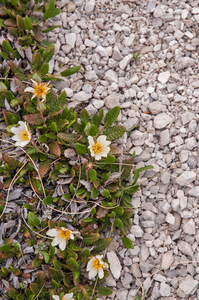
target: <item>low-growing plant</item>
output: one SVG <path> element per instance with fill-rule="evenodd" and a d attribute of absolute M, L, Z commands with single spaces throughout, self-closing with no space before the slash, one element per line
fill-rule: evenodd
<path fill-rule="evenodd" d="M 48 299 L 66 299 L 70 300 L 95 299 L 96 295 L 101 296 L 109 296 L 113 290 L 102 285 L 108 274 L 109 264 L 105 259 L 106 248 L 111 244 L 111 234 L 115 229 L 121 234 L 123 245 L 128 248 L 133 248 L 133 244 L 127 235 L 127 229 L 131 227 L 131 217 L 133 212 L 131 202 L 131 195 L 139 190 L 138 180 L 140 172 L 150 168 L 150 166 L 137 169 L 134 164 L 134 155 L 125 154 L 125 158 L 121 160 L 122 153 L 116 142 L 126 132 L 126 128 L 118 123 L 117 119 L 120 112 L 120 107 L 116 106 L 105 113 L 103 109 L 91 117 L 85 108 L 78 112 L 67 106 L 67 96 L 65 92 L 57 94 L 51 84 L 58 77 L 48 74 L 49 63 L 54 54 L 54 46 L 50 44 L 45 48 L 42 41 L 36 38 L 35 28 L 41 33 L 42 27 L 38 28 L 31 14 L 38 10 L 42 11 L 45 21 L 61 12 L 55 5 L 54 1 L 50 0 L 46 3 L 35 1 L 35 6 L 29 7 L 29 2 L 25 0 L 3 2 L 4 6 L 0 10 L 2 26 L 13 35 L 22 48 L 30 46 L 32 53 L 32 60 L 29 67 L 24 69 L 19 63 L 21 55 L 8 40 L 3 41 L 1 53 L 3 78 L 0 82 L 0 105 L 2 109 L 1 126 L 1 148 L 0 173 L 2 179 L 0 197 L 0 219 L 5 221 L 6 212 L 10 190 L 17 186 L 28 189 L 32 189 L 33 195 L 22 207 L 23 224 L 20 230 L 28 246 L 34 249 L 23 268 L 2 267 L 0 271 L 0 277 L 6 279 L 11 273 L 19 278 L 19 289 L 12 287 L 7 287 L 7 298 L 19 300 Z M 0 247 L 0 263 L 9 258 L 23 258 L 23 251 L 15 240 L 11 238 L 4 238 L 4 243 Z M 70 76 L 79 70 L 81 66 L 74 66 L 61 72 L 59 76 Z M 33 269 L 37 277 L 36 281 L 26 285 L 24 279 L 30 279 Z M 11 80 L 15 82 L 16 92 L 12 90 Z M 131 174 L 133 179 L 131 184 L 128 179 Z M 28 14 L 23 15 L 28 6 Z M 17 35 L 13 30 L 17 25 Z"/>

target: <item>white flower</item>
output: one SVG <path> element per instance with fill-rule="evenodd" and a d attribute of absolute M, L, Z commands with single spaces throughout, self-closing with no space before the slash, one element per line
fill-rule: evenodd
<path fill-rule="evenodd" d="M 109 154 L 110 149 L 109 145 L 112 143 L 110 141 L 106 141 L 106 136 L 104 135 L 100 135 L 95 141 L 92 136 L 88 136 L 89 143 L 89 147 L 91 154 L 91 156 L 95 157 L 96 160 L 100 160 L 102 156 L 103 157 L 107 157 L 108 152 Z"/>
<path fill-rule="evenodd" d="M 88 262 L 87 267 L 87 271 L 89 271 L 89 279 L 93 279 L 98 273 L 100 279 L 102 279 L 104 275 L 104 269 L 107 269 L 109 267 L 107 263 L 103 261 L 103 255 L 97 255 L 94 257 Z"/>
<path fill-rule="evenodd" d="M 46 96 L 50 89 L 49 85 L 50 83 L 51 82 L 45 83 L 37 82 L 32 79 L 31 80 L 33 83 L 34 84 L 34 88 L 30 87 L 28 87 L 23 91 L 28 92 L 34 93 L 33 94 L 33 95 L 31 99 L 36 98 L 34 97 L 38 97 L 44 100 L 43 101 L 47 100 L 46 99 Z"/>
<path fill-rule="evenodd" d="M 71 298 L 74 296 L 73 295 L 73 293 L 68 293 L 70 294 L 65 294 L 61 299 L 62 300 L 75 300 Z M 60 298 L 59 296 L 55 295 L 54 295 L 51 297 L 55 300 L 60 300 Z"/>
<path fill-rule="evenodd" d="M 74 237 L 73 233 L 69 229 L 62 227 L 60 228 L 54 228 L 47 231 L 46 234 L 52 237 L 56 237 L 53 240 L 51 245 L 54 246 L 58 245 L 59 243 L 59 248 L 63 251 L 65 250 L 67 242 L 70 239 L 74 239 Z"/>
<path fill-rule="evenodd" d="M 18 146 L 23 147 L 27 145 L 30 142 L 31 138 L 31 133 L 26 123 L 22 121 L 20 121 L 17 123 L 21 126 L 17 127 L 13 127 L 10 129 L 13 134 L 14 132 L 14 136 L 11 138 L 15 141 L 16 141 L 15 145 Z"/>

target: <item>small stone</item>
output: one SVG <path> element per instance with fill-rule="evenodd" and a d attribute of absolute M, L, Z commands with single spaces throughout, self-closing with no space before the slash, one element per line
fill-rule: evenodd
<path fill-rule="evenodd" d="M 172 264 L 174 260 L 173 256 L 171 252 L 167 252 L 163 254 L 162 261 L 162 265 L 161 267 L 165 270 L 169 269 Z"/>
<path fill-rule="evenodd" d="M 191 67 L 195 64 L 195 60 L 193 58 L 187 57 L 182 57 L 180 58 L 179 58 L 177 62 L 174 66 L 177 72 L 178 71 L 179 71 L 189 67 Z"/>
<path fill-rule="evenodd" d="M 148 107 L 149 111 L 153 114 L 158 114 L 162 112 L 163 108 L 163 106 L 161 102 L 159 101 L 154 101 L 150 103 L 149 102 Z"/>
<path fill-rule="evenodd" d="M 113 53 L 112 58 L 117 61 L 121 61 L 123 57 L 122 56 L 118 47 L 116 45 L 113 50 Z"/>
<path fill-rule="evenodd" d="M 186 295 L 193 295 L 198 286 L 198 280 L 194 280 L 190 275 L 188 275 L 180 282 L 179 287 L 184 293 Z"/>
<path fill-rule="evenodd" d="M 142 243 L 140 252 L 139 256 L 141 261 L 144 262 L 146 261 L 149 256 L 149 252 L 148 247 L 147 247 L 143 244 Z"/>
<path fill-rule="evenodd" d="M 147 293 L 148 290 L 151 286 L 152 281 L 150 277 L 148 277 L 143 283 L 143 288 Z"/>
<path fill-rule="evenodd" d="M 115 252 L 111 251 L 107 253 L 107 259 L 110 264 L 110 269 L 112 274 L 115 279 L 119 279 L 121 275 L 121 271 L 122 267 L 118 258 Z"/>
<path fill-rule="evenodd" d="M 153 264 L 147 263 L 149 262 L 143 261 L 145 262 L 140 262 L 140 268 L 143 273 L 147 273 L 151 271 L 150 270 L 154 267 Z"/>
<path fill-rule="evenodd" d="M 97 99 L 93 100 L 93 104 L 96 109 L 99 109 L 104 106 L 104 101 L 102 100 L 95 100 Z"/>
<path fill-rule="evenodd" d="M 164 72 L 163 72 L 159 74 L 158 79 L 162 84 L 164 84 L 169 80 L 170 76 L 170 72 L 168 71 Z"/>
<path fill-rule="evenodd" d="M 114 287 L 116 287 L 116 282 L 111 273 L 109 273 L 108 277 L 107 277 L 105 282 L 107 286 Z"/>
<path fill-rule="evenodd" d="M 70 13 L 75 12 L 73 11 L 77 8 L 76 7 L 75 3 L 71 2 L 69 2 L 68 7 L 68 13 Z"/>
<path fill-rule="evenodd" d="M 94 9 L 95 4 L 95 0 L 91 0 L 88 2 L 87 3 L 85 6 L 85 9 L 86 13 L 91 13 Z"/>
<path fill-rule="evenodd" d="M 191 257 L 193 256 L 193 253 L 191 245 L 184 241 L 180 240 L 177 245 L 179 249 L 182 253 Z"/>
<path fill-rule="evenodd" d="M 131 270 L 131 272 L 134 276 L 138 277 L 142 277 L 142 274 L 140 270 L 139 265 L 138 263 L 133 263 L 130 270 Z"/>
<path fill-rule="evenodd" d="M 161 113 L 157 115 L 156 115 L 154 119 L 154 127 L 158 129 L 160 129 L 164 128 L 169 124 L 172 122 L 172 118 L 165 113 Z"/>
<path fill-rule="evenodd" d="M 157 18 L 161 18 L 165 13 L 164 6 L 162 5 L 158 5 L 155 9 L 154 13 L 153 14 L 154 17 Z"/>
<path fill-rule="evenodd" d="M 106 107 L 110 109 L 116 106 L 120 106 L 119 100 L 119 96 L 116 94 L 112 94 L 110 95 L 104 99 L 104 103 Z"/>
<path fill-rule="evenodd" d="M 73 100 L 81 101 L 85 101 L 89 100 L 92 96 L 92 93 L 87 93 L 83 91 L 81 91 L 77 93 L 73 96 Z"/>
<path fill-rule="evenodd" d="M 196 147 L 198 146 L 196 139 L 192 136 L 191 138 L 187 138 L 185 141 L 186 148 L 189 150 L 191 150 Z"/>
<path fill-rule="evenodd" d="M 86 38 L 84 42 L 85 46 L 95 48 L 96 47 L 96 43 L 95 42 L 91 40 Z"/>
<path fill-rule="evenodd" d="M 195 235 L 195 223 L 192 218 L 191 220 L 187 222 L 187 223 L 183 225 L 183 229 L 185 233 L 191 235 Z"/>
<path fill-rule="evenodd" d="M 122 284 L 124 287 L 125 288 L 130 288 L 130 283 L 134 282 L 133 281 L 133 278 L 131 274 L 126 272 L 122 278 L 121 280 Z"/>
<path fill-rule="evenodd" d="M 154 12 L 154 11 L 156 7 L 156 1 L 152 0 L 154 1 L 150 1 L 148 4 L 147 8 L 147 12 L 151 12 L 150 13 Z"/>
<path fill-rule="evenodd" d="M 199 186 L 197 186 L 193 188 L 188 191 L 188 195 L 190 195 L 190 196 L 199 198 Z"/>
<path fill-rule="evenodd" d="M 101 46 L 98 46 L 95 50 L 95 52 L 99 53 L 102 57 L 107 57 L 108 56 L 107 52 L 105 48 Z"/>
<path fill-rule="evenodd" d="M 108 70 L 105 74 L 104 79 L 107 81 L 111 83 L 116 82 L 114 83 L 118 83 L 118 76 L 116 72 L 112 70 Z"/>
<path fill-rule="evenodd" d="M 124 70 L 132 59 L 134 57 L 132 56 L 134 55 L 130 54 L 126 56 L 120 61 L 119 65 L 120 69 Z"/>
<path fill-rule="evenodd" d="M 171 289 L 169 285 L 164 282 L 161 282 L 160 287 L 160 294 L 165 297 L 166 297 L 170 296 L 171 292 Z"/>
<path fill-rule="evenodd" d="M 185 97 L 177 93 L 174 97 L 174 100 L 177 102 L 187 101 L 187 97 Z"/>
<path fill-rule="evenodd" d="M 160 133 L 160 145 L 164 146 L 168 144 L 169 144 L 170 140 L 170 134 L 168 129 L 165 130 Z"/>
<path fill-rule="evenodd" d="M 185 125 L 191 121 L 192 119 L 193 121 L 194 115 L 194 114 L 190 112 L 187 112 L 183 114 L 182 113 L 181 118 L 183 125 Z"/>
<path fill-rule="evenodd" d="M 177 212 L 173 212 L 173 216 L 175 217 L 175 221 L 174 225 L 171 225 L 169 226 L 170 230 L 175 231 L 179 229 L 181 224 L 181 217 Z"/>
<path fill-rule="evenodd" d="M 86 72 L 85 77 L 86 80 L 91 81 L 96 81 L 98 78 L 98 76 L 97 76 L 95 71 L 93 70 Z"/>
<path fill-rule="evenodd" d="M 196 173 L 193 171 L 187 171 L 183 172 L 176 180 L 176 183 L 182 186 L 187 185 L 188 187 L 190 183 L 196 180 Z"/>
<path fill-rule="evenodd" d="M 65 34 L 66 45 L 67 44 L 68 44 L 73 48 L 74 48 L 76 40 L 76 34 L 74 33 L 67 33 L 69 34 Z"/>
<path fill-rule="evenodd" d="M 161 201 L 159 204 L 158 208 L 161 212 L 166 213 L 170 212 L 171 210 L 171 205 L 166 201 Z"/>
<path fill-rule="evenodd" d="M 67 98 L 71 98 L 73 95 L 73 90 L 69 88 L 65 88 L 61 91 L 65 91 L 67 96 Z"/>
<path fill-rule="evenodd" d="M 188 150 L 182 150 L 179 154 L 179 158 L 181 162 L 182 163 L 186 162 L 188 158 Z"/>
<path fill-rule="evenodd" d="M 137 225 L 133 225 L 130 230 L 131 232 L 132 233 L 136 236 L 134 237 L 138 237 L 138 238 L 143 236 L 143 232 L 144 233 L 142 229 L 138 226 Z"/>
<path fill-rule="evenodd" d="M 175 223 L 175 218 L 171 213 L 167 213 L 166 217 L 165 221 L 166 219 L 166 222 L 172 225 L 176 224 Z"/>

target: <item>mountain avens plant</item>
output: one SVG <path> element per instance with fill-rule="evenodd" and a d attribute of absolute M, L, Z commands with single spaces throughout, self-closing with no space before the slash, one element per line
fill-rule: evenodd
<path fill-rule="evenodd" d="M 134 155 L 125 154 L 125 160 L 121 162 L 121 149 L 117 147 L 117 140 L 126 132 L 126 128 L 118 123 L 117 119 L 121 109 L 117 105 L 105 114 L 102 109 L 91 117 L 85 108 L 78 112 L 67 106 L 67 96 L 65 92 L 57 95 L 51 81 L 57 80 L 57 76 L 49 74 L 49 63 L 54 54 L 54 46 L 46 42 L 43 35 L 56 27 L 47 28 L 47 21 L 61 12 L 56 6 L 54 0 L 45 1 L 9 0 L 2 0 L 3 4 L 0 8 L 0 25 L 5 38 L 2 42 L 0 57 L 1 68 L 0 91 L 0 105 L 2 112 L 0 122 L 1 127 L 0 132 L 1 147 L 0 164 L 0 221 L 20 219 L 15 237 L 3 236 L 3 242 L 0 246 L 0 277 L 7 281 L 11 274 L 18 277 L 19 287 L 14 287 L 9 283 L 6 287 L 5 299 L 28 300 L 38 299 L 73 300 L 94 299 L 98 296 L 108 296 L 113 292 L 102 284 L 108 275 L 110 266 L 106 258 L 106 250 L 110 243 L 113 230 L 117 230 L 125 247 L 133 249 L 133 243 L 127 236 L 127 229 L 131 227 L 131 217 L 133 212 L 131 202 L 132 195 L 139 190 L 138 178 L 140 173 L 152 166 L 136 169 L 134 162 Z M 19 188 L 23 189 L 26 200 L 21 204 L 20 217 L 12 208 L 8 210 L 8 200 L 10 191 Z M 61 76 L 69 76 L 77 72 L 82 67 L 73 65 L 60 73 L 59 81 Z M 23 262 L 15 269 L 11 263 L 8 268 L 6 262 L 10 257 Z M 31 60 L 27 69 L 27 59 L 21 56 L 21 50 L 28 50 Z M 24 244 L 34 250 L 29 256 L 24 257 Z M 8 31 L 13 37 L 14 44 L 6 38 Z M 44 16 L 42 20 L 35 17 L 35 12 L 39 12 Z M 18 234 L 23 241 L 23 249 L 17 240 Z M 130 174 L 133 178 L 133 183 L 128 182 Z M 16 88 L 14 92 L 12 80 Z"/>

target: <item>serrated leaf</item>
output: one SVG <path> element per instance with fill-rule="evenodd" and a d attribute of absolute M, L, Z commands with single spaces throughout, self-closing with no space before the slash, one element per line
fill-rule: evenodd
<path fill-rule="evenodd" d="M 49 70 L 49 64 L 47 63 L 45 64 L 43 64 L 39 70 L 40 74 L 43 76 L 47 74 Z"/>
<path fill-rule="evenodd" d="M 76 135 L 78 134 L 72 133 L 61 133 L 63 132 L 59 133 L 58 134 L 57 136 L 62 140 L 69 143 L 74 143 L 76 140 L 78 136 Z"/>
<path fill-rule="evenodd" d="M 127 248 L 134 249 L 134 246 L 131 240 L 127 237 L 123 237 L 122 239 L 123 245 Z"/>
<path fill-rule="evenodd" d="M 55 155 L 59 157 L 61 156 L 61 149 L 57 141 L 54 140 L 53 139 L 49 145 L 48 144 L 50 152 Z"/>
<path fill-rule="evenodd" d="M 33 54 L 32 59 L 32 64 L 31 62 L 32 70 L 35 71 L 39 71 L 39 70 L 42 66 L 42 55 L 37 51 L 36 50 Z"/>
<path fill-rule="evenodd" d="M 52 58 L 54 54 L 54 50 L 55 48 L 53 44 L 51 44 L 51 46 L 50 44 L 44 53 L 43 52 L 42 58 L 43 56 L 43 61 L 44 63 L 48 63 Z"/>
<path fill-rule="evenodd" d="M 120 107 L 118 106 L 116 106 L 114 107 L 108 111 L 104 119 L 104 121 L 106 124 L 106 128 L 108 128 L 116 121 L 118 116 L 120 112 Z"/>
<path fill-rule="evenodd" d="M 16 27 L 16 21 L 12 18 L 8 18 L 10 19 L 6 19 L 3 24 L 7 26 L 8 27 Z"/>
<path fill-rule="evenodd" d="M 8 30 L 13 36 L 17 37 L 18 36 L 18 32 L 17 28 L 11 27 L 9 27 Z"/>
<path fill-rule="evenodd" d="M 80 114 L 80 120 L 84 122 L 86 125 L 89 121 L 89 115 L 86 109 L 83 109 Z"/>
<path fill-rule="evenodd" d="M 53 279 L 57 282 L 61 282 L 63 279 L 63 275 L 61 271 L 61 270 L 56 269 L 52 267 L 49 267 L 49 270 L 51 279 Z"/>
<path fill-rule="evenodd" d="M 11 248 L 11 245 L 9 244 L 2 244 L 4 245 L 0 245 L 0 251 L 5 253 L 10 252 Z"/>
<path fill-rule="evenodd" d="M 6 54 L 13 53 L 13 49 L 10 44 L 8 40 L 3 40 L 2 44 L 2 48 L 3 52 L 4 52 L 8 53 Z"/>
<path fill-rule="evenodd" d="M 121 180 L 124 180 L 125 179 L 130 175 L 131 171 L 133 168 L 134 157 L 132 157 L 128 159 L 124 161 L 123 161 L 122 165 L 122 169 Z"/>
<path fill-rule="evenodd" d="M 37 227 L 38 226 L 40 222 L 36 215 L 34 213 L 30 212 L 28 214 L 28 224 L 32 227 Z"/>
<path fill-rule="evenodd" d="M 42 178 L 49 170 L 50 168 L 51 163 L 50 165 L 50 160 L 47 159 L 47 160 L 40 162 L 39 167 L 39 173 Z"/>
<path fill-rule="evenodd" d="M 87 146 L 83 144 L 79 143 L 75 143 L 75 148 L 78 154 L 83 155 L 87 153 Z"/>
<path fill-rule="evenodd" d="M 40 290 L 40 288 L 39 284 L 35 283 L 31 283 L 30 285 L 30 289 L 32 293 L 36 295 L 39 294 Z"/>
<path fill-rule="evenodd" d="M 110 238 L 103 238 L 101 239 L 100 239 L 96 242 L 94 250 L 94 253 L 97 253 L 102 251 L 106 249 L 110 244 L 112 239 Z"/>
<path fill-rule="evenodd" d="M 29 31 L 32 30 L 33 27 L 31 22 L 30 18 L 26 15 L 24 19 L 24 23 L 25 29 Z"/>
<path fill-rule="evenodd" d="M 119 139 L 126 131 L 126 128 L 123 126 L 119 125 L 115 125 L 103 131 L 103 134 L 107 136 L 107 140 L 112 141 Z"/>
<path fill-rule="evenodd" d="M 95 136 L 97 133 L 97 128 L 95 124 L 92 124 L 89 129 L 89 135 L 91 136 Z"/>
<path fill-rule="evenodd" d="M 53 105 L 50 105 L 50 101 L 48 101 L 49 107 L 49 113 L 51 116 L 55 116 L 56 115 L 62 111 L 63 111 L 64 107 L 64 106 L 66 103 L 67 95 L 66 97 L 66 93 L 65 91 L 61 93 L 54 104 L 53 102 Z"/>
<path fill-rule="evenodd" d="M 108 287 L 100 286 L 97 288 L 97 294 L 100 296 L 107 296 L 111 295 L 113 291 L 109 288 Z"/>
<path fill-rule="evenodd" d="M 103 108 L 101 108 L 99 115 L 95 114 L 93 116 L 91 120 L 91 123 L 96 125 L 96 126 L 98 129 L 100 125 L 103 118 L 104 112 L 103 113 Z"/>
<path fill-rule="evenodd" d="M 35 114 L 31 114 L 25 115 L 23 116 L 24 120 L 28 122 L 29 124 L 36 125 L 42 125 L 43 123 L 42 117 L 41 117 L 40 113 L 33 113 Z"/>
<path fill-rule="evenodd" d="M 3 115 L 7 125 L 14 125 L 18 123 L 19 119 L 18 115 L 14 114 L 15 113 L 8 112 L 5 110 L 3 110 Z"/>
<path fill-rule="evenodd" d="M 11 157 L 5 154 L 2 154 L 3 161 L 8 164 L 8 165 L 10 169 L 11 170 L 15 170 L 19 165 L 19 161 L 18 161 Z"/>
<path fill-rule="evenodd" d="M 50 259 L 50 258 L 49 254 L 45 251 L 41 251 L 42 256 L 43 255 L 45 262 L 46 263 L 48 263 Z"/>
<path fill-rule="evenodd" d="M 0 81 L 0 93 L 7 91 L 7 87 L 4 83 Z"/>
<path fill-rule="evenodd" d="M 17 25 L 19 29 L 19 30 L 23 32 L 25 29 L 24 22 L 23 18 L 19 15 L 17 15 L 16 18 Z"/>
<path fill-rule="evenodd" d="M 99 239 L 100 235 L 99 233 L 94 233 L 88 234 L 84 233 L 86 234 L 82 234 L 83 239 L 83 243 L 87 245 L 91 245 L 93 244 Z"/>
<path fill-rule="evenodd" d="M 60 71 L 61 76 L 65 77 L 70 76 L 74 74 L 79 71 L 79 69 L 82 67 L 80 66 L 76 66 L 69 68 L 61 72 Z"/>
<path fill-rule="evenodd" d="M 60 13 L 61 11 L 61 9 L 59 8 L 55 8 L 55 5 L 54 0 L 49 0 L 49 2 L 47 4 L 47 8 L 44 14 L 44 20 L 46 20 L 50 18 L 54 17 Z"/>
<path fill-rule="evenodd" d="M 24 71 L 21 67 L 17 66 L 14 62 L 10 61 L 9 64 L 10 67 L 13 73 L 22 81 L 26 81 L 26 77 L 24 73 Z"/>
<path fill-rule="evenodd" d="M 37 274 L 37 282 L 41 288 L 42 286 L 45 282 L 45 278 L 46 278 L 45 272 L 41 271 L 40 270 Z M 43 250 L 42 252 L 44 252 Z"/>
<path fill-rule="evenodd" d="M 86 248 L 82 251 L 82 255 L 81 253 L 82 257 L 83 258 L 87 257 L 87 259 L 90 255 L 90 250 Z"/>

